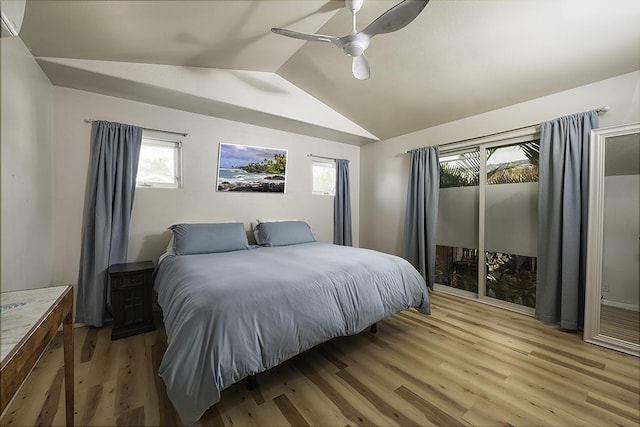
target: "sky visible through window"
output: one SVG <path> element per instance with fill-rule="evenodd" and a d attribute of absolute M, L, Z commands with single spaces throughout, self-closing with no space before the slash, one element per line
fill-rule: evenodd
<path fill-rule="evenodd" d="M 137 176 L 136 180 L 138 185 L 147 187 L 156 185 L 166 187 L 174 187 L 178 185 L 178 177 L 179 171 L 177 171 L 178 157 L 177 159 L 179 149 L 177 143 L 171 142 L 157 141 L 147 140 L 143 139 L 139 160 Z"/>
<path fill-rule="evenodd" d="M 526 161 L 527 158 L 519 145 L 512 145 L 514 146 L 501 147 L 495 151 L 492 155 L 488 157 L 487 161 L 487 165 L 495 165 L 514 162 L 519 161 Z"/>
<path fill-rule="evenodd" d="M 336 174 L 335 167 L 335 163 L 323 162 L 318 162 L 314 161 L 312 166 L 313 172 L 313 193 L 316 194 L 335 195 Z"/>

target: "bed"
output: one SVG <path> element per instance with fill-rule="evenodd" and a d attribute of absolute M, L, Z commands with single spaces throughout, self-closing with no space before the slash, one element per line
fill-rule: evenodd
<path fill-rule="evenodd" d="M 300 233 L 292 225 L 282 222 L 270 228 L 263 225 L 263 237 L 257 236 L 262 246 L 248 246 L 243 223 L 232 223 L 238 242 L 215 246 L 213 253 L 209 240 L 220 237 L 220 228 L 208 234 L 209 224 L 180 224 L 172 227 L 174 234 L 173 250 L 159 261 L 154 284 L 163 315 L 169 342 L 158 372 L 166 384 L 169 397 L 185 425 L 192 425 L 211 406 L 219 401 L 221 391 L 248 376 L 262 372 L 316 345 L 335 337 L 356 334 L 382 319 L 411 306 L 426 314 L 430 313 L 429 294 L 423 278 L 410 264 L 401 258 L 370 250 L 334 245 L 315 241 L 306 223 L 298 224 Z"/>

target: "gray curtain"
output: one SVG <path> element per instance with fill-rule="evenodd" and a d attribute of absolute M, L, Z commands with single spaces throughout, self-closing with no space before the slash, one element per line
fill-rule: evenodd
<path fill-rule="evenodd" d="M 96 121 L 93 128 L 92 155 L 88 193 L 86 201 L 77 292 L 76 313 L 76 321 L 101 328 L 103 322 L 107 297 L 108 269 L 111 264 L 124 263 L 127 257 L 129 226 L 134 197 L 136 178 L 142 135 L 142 128 L 134 126 L 102 121 Z"/>
<path fill-rule="evenodd" d="M 439 164 L 439 147 L 425 147 L 410 151 L 410 166 L 404 229 L 402 254 L 423 276 L 429 288 L 433 289 L 435 269 L 436 231 L 438 206 L 440 173 Z"/>
<path fill-rule="evenodd" d="M 589 139 L 591 129 L 598 128 L 598 115 L 596 110 L 564 117 L 541 124 L 539 167 L 538 234 L 538 262 L 536 300 L 536 318 L 547 323 L 559 323 L 562 328 L 568 330 L 582 329 L 584 313 L 588 192 Z"/>
<path fill-rule="evenodd" d="M 336 188 L 334 200 L 334 243 L 339 245 L 352 246 L 352 227 L 350 197 L 349 174 L 349 161 L 342 159 L 336 159 Z"/>

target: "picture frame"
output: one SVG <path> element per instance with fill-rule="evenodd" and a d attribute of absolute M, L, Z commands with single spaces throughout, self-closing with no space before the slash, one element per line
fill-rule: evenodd
<path fill-rule="evenodd" d="M 216 186 L 216 192 L 251 192 L 284 194 L 286 190 L 286 172 L 288 156 L 288 149 L 272 148 L 236 144 L 220 143 L 219 148 L 219 157 Z"/>

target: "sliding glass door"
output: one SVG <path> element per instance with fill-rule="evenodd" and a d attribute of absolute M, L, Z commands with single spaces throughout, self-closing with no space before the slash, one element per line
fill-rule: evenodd
<path fill-rule="evenodd" d="M 532 135 L 518 140 L 485 143 L 459 151 L 443 151 L 441 155 L 440 168 L 441 173 L 436 260 L 436 281 L 440 289 L 479 299 L 492 304 L 531 314 L 535 307 L 536 279 L 538 174 L 539 141 Z"/>
<path fill-rule="evenodd" d="M 484 240 L 485 288 L 483 293 L 485 297 L 515 304 L 526 307 L 535 308 L 536 278 L 538 188 L 538 165 L 539 141 L 535 140 L 514 144 L 489 147 L 482 150 L 485 154 L 484 211 Z"/>
<path fill-rule="evenodd" d="M 476 294 L 478 290 L 478 215 L 480 164 L 480 152 L 476 149 L 441 156 L 440 163 L 440 183 L 437 237 L 435 282 L 447 287 Z"/>

